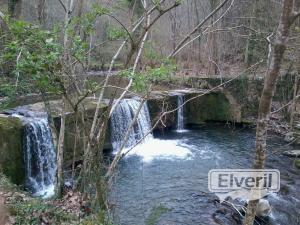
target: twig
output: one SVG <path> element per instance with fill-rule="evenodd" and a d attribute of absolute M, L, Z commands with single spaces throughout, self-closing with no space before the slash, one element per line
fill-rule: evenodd
<path fill-rule="evenodd" d="M 211 26 L 207 26 L 204 30 L 203 32 L 202 32 L 198 35 L 192 39 L 190 41 L 186 42 L 191 36 L 192 35 L 203 25 L 206 21 L 201 24 L 201 26 L 196 29 L 193 33 L 191 31 L 190 35 L 184 42 L 180 43 L 168 57 L 168 58 L 171 57 L 175 56 L 175 55 L 188 45 L 193 42 L 197 39 L 201 37 L 208 29 L 208 28 L 213 26 L 222 18 L 226 15 L 232 6 L 235 0 L 232 0 L 231 4 L 230 5 L 222 15 L 215 21 L 213 23 Z M 185 42 L 187 43 L 184 43 Z"/>
<path fill-rule="evenodd" d="M 300 95 L 296 95 L 298 96 L 294 96 L 296 97 L 290 101 L 286 104 L 280 108 L 276 110 L 271 112 L 271 114 L 274 114 L 280 111 L 288 106 L 298 99 L 300 96 Z"/>
<path fill-rule="evenodd" d="M 231 83 L 231 82 L 239 77 L 245 72 L 250 70 L 263 62 L 263 60 L 257 62 L 246 69 L 243 72 L 227 81 L 221 84 L 216 86 L 205 92 L 190 98 L 176 108 L 162 113 L 161 114 L 155 123 L 145 136 L 145 137 L 152 133 L 154 129 L 158 126 L 159 122 L 161 121 L 163 117 L 178 110 L 178 109 L 182 107 L 187 103 L 197 98 L 201 97 L 210 93 L 215 90 L 219 89 L 219 88 L 224 86 L 227 84 Z M 141 139 L 137 141 L 135 145 L 129 148 L 123 155 L 124 156 L 126 155 L 139 144 L 145 139 L 143 138 L 141 138 Z"/>
<path fill-rule="evenodd" d="M 178 50 L 178 49 L 182 47 L 182 46 L 197 30 L 201 27 L 215 14 L 230 0 L 225 0 L 215 9 L 201 22 L 187 35 L 186 35 L 180 43 L 176 46 L 174 50 L 168 57 L 172 57 Z"/>
<path fill-rule="evenodd" d="M 133 68 L 131 73 L 132 77 L 135 73 L 137 66 L 141 56 L 141 54 L 143 50 L 145 42 L 148 36 L 148 29 L 145 33 L 143 38 L 139 49 L 137 54 Z M 131 78 L 127 86 L 124 91 L 121 95 L 113 105 L 109 114 L 109 116 L 111 116 L 114 110 L 121 100 L 125 95 L 131 86 L 133 82 L 133 78 L 132 78 Z M 150 25 L 150 15 L 147 15 L 147 17 L 146 26 L 149 27 Z M 146 11 L 146 7 L 147 5 L 145 0 L 143 4 Z"/>
<path fill-rule="evenodd" d="M 15 88 L 17 88 L 19 79 L 20 73 L 17 67 L 17 76 L 15 86 Z M 18 55 L 17 57 L 16 64 L 18 68 L 20 58 L 22 53 L 22 50 L 21 50 Z"/>
<path fill-rule="evenodd" d="M 61 5 L 63 8 L 65 12 L 66 13 L 67 13 L 67 9 L 65 5 L 62 1 L 63 0 L 58 0 Z"/>

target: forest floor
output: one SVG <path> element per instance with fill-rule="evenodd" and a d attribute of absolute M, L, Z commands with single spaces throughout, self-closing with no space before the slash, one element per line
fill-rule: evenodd
<path fill-rule="evenodd" d="M 33 198 L 28 193 L 21 190 L 17 186 L 12 184 L 4 175 L 0 174 L 0 225 L 23 225 L 28 224 L 35 225 L 74 224 L 80 224 L 84 225 L 91 224 L 97 224 L 97 215 L 93 215 L 91 212 L 89 200 L 84 197 L 80 192 L 74 192 L 70 190 L 65 193 L 61 199 L 49 199 Z"/>

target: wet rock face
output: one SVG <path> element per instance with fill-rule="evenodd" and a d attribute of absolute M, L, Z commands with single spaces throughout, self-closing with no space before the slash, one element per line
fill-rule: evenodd
<path fill-rule="evenodd" d="M 22 184 L 24 179 L 23 157 L 22 152 L 23 125 L 19 118 L 9 116 L 5 115 L 0 115 L 0 156 L 1 154 L 0 161 L 0 168 L 3 173 L 14 183 L 18 184 Z"/>
<path fill-rule="evenodd" d="M 228 100 L 223 93 L 212 93 L 201 97 L 197 98 L 194 100 L 187 103 L 186 108 L 187 122 L 193 124 L 200 124 L 206 121 L 234 121 L 234 116 L 231 111 L 231 106 Z M 186 97 L 189 98 L 190 96 Z"/>

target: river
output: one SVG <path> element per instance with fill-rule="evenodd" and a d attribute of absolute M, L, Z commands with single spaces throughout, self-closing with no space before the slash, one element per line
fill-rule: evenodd
<path fill-rule="evenodd" d="M 114 223 L 121 225 L 194 225 L 231 224 L 228 215 L 218 214 L 221 205 L 216 200 L 216 196 L 208 191 L 207 176 L 210 169 L 227 168 L 225 169 L 251 168 L 254 153 L 255 133 L 253 129 L 237 127 L 233 128 L 226 125 L 209 124 L 198 127 L 190 127 L 185 132 L 167 131 L 163 133 L 155 133 L 154 138 L 139 146 L 121 161 L 119 165 L 114 187 L 111 194 L 111 200 L 114 205 Z M 272 211 L 268 225 L 300 225 L 300 170 L 293 168 L 293 159 L 281 155 L 282 151 L 293 149 L 275 135 L 270 135 L 268 142 L 268 153 L 274 152 L 267 157 L 266 168 L 279 169 L 281 173 L 281 192 L 267 196 L 272 206 Z"/>

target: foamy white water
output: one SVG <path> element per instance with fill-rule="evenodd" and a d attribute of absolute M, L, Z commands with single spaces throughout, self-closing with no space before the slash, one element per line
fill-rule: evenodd
<path fill-rule="evenodd" d="M 43 197 L 41 198 L 46 199 L 50 198 L 55 195 L 55 185 L 53 184 L 50 185 L 43 188 L 45 189 L 40 190 L 33 194 L 34 197 Z"/>
<path fill-rule="evenodd" d="M 123 99 L 118 105 L 114 111 L 111 117 L 111 139 L 114 151 L 118 151 L 122 144 L 124 140 L 123 140 L 128 128 L 130 125 L 136 113 L 137 113 L 141 103 L 139 100 L 131 99 Z M 125 147 L 128 148 L 135 145 L 140 139 L 144 138 L 144 141 L 147 141 L 153 138 L 152 134 L 148 132 L 151 130 L 151 124 L 149 112 L 147 105 L 147 103 L 144 103 L 139 113 L 136 121 L 129 133 L 128 138 L 125 144 Z"/>
<path fill-rule="evenodd" d="M 178 141 L 171 140 L 151 139 L 145 142 L 138 145 L 131 150 L 128 154 L 129 155 L 136 155 L 141 157 L 143 161 L 148 163 L 155 159 L 166 159 L 170 160 L 185 159 L 190 159 L 193 155 L 191 151 L 187 148 L 182 146 L 180 146 Z M 123 151 L 126 152 L 126 150 Z"/>

